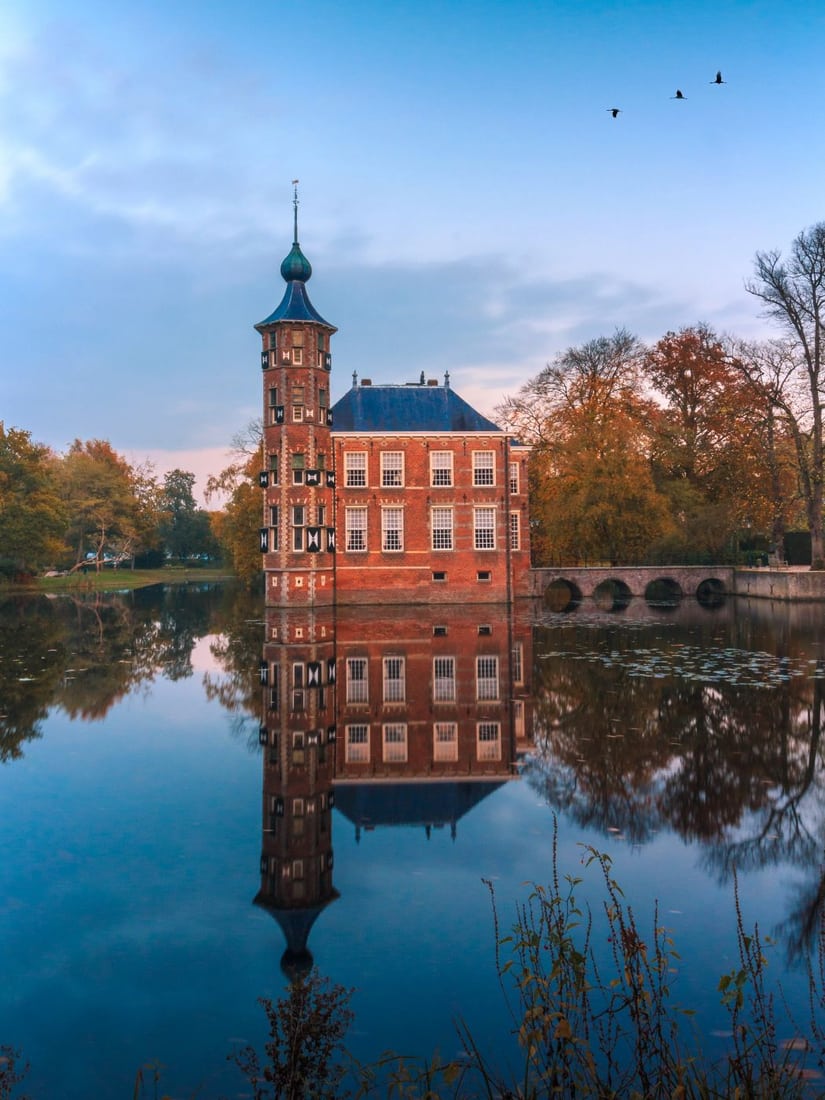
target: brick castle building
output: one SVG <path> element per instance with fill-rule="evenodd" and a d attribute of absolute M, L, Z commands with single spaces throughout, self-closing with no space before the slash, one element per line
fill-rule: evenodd
<path fill-rule="evenodd" d="M 465 603 L 506 602 L 528 594 L 529 540 L 527 449 L 472 407 L 450 388 L 448 374 L 441 383 L 422 374 L 414 384 L 374 385 L 353 375 L 352 388 L 331 405 L 332 337 L 337 330 L 311 305 L 306 286 L 313 272 L 298 243 L 296 192 L 293 246 L 280 268 L 287 287 L 277 309 L 255 326 L 262 338 L 265 467 L 260 474 L 265 509 L 260 534 L 267 605 L 283 607 L 357 603 Z"/>

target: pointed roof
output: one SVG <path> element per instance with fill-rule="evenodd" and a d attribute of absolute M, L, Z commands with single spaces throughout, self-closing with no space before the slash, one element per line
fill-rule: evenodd
<path fill-rule="evenodd" d="M 355 385 L 336 402 L 332 409 L 334 431 L 387 432 L 493 432 L 500 433 L 502 429 L 474 409 L 447 385 L 435 385 L 422 382 L 405 385 Z"/>
<path fill-rule="evenodd" d="M 287 286 L 280 304 L 268 317 L 254 326 L 259 331 L 265 326 L 281 321 L 308 321 L 322 325 L 332 333 L 338 330 L 328 322 L 312 306 L 305 285 L 313 274 L 311 265 L 300 249 L 298 238 L 297 209 L 298 205 L 297 186 L 295 186 L 294 197 L 294 238 L 291 250 L 282 262 L 280 270 Z"/>

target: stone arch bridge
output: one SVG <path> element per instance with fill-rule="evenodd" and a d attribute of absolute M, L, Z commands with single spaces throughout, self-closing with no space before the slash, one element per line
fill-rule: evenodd
<path fill-rule="evenodd" d="M 584 599 L 592 599 L 601 609 L 618 609 L 627 606 L 633 597 L 642 597 L 653 605 L 675 605 L 683 598 L 695 598 L 708 605 L 719 603 L 735 591 L 733 566 L 628 566 L 624 567 L 557 567 L 532 569 L 530 575 L 532 596 L 542 598 L 552 610 L 562 611 L 577 605 Z"/>

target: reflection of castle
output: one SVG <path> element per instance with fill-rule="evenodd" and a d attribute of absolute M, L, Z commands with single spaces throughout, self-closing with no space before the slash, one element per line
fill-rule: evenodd
<path fill-rule="evenodd" d="M 287 971 L 312 965 L 306 941 L 320 911 L 338 896 L 331 881 L 333 864 L 331 808 L 334 803 L 359 831 L 389 825 L 418 825 L 425 829 L 449 827 L 455 836 L 459 819 L 516 773 L 516 762 L 525 750 L 530 721 L 531 627 L 496 605 L 434 607 L 361 607 L 308 610 L 268 608 L 261 674 L 264 705 L 260 730 L 263 749 L 263 830 L 260 891 L 254 901 L 274 914 L 288 942 L 282 965 Z"/>

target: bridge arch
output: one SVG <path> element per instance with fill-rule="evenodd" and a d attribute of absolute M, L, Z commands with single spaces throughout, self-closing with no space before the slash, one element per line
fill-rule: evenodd
<path fill-rule="evenodd" d="M 709 609 L 716 609 L 723 605 L 727 596 L 727 589 L 723 581 L 717 577 L 708 577 L 701 581 L 696 590 L 696 598 L 700 606 Z"/>
<path fill-rule="evenodd" d="M 623 611 L 627 609 L 633 597 L 632 591 L 626 582 L 619 578 L 607 578 L 595 586 L 592 597 L 597 606 L 601 610 L 613 612 Z"/>
<path fill-rule="evenodd" d="M 550 582 L 544 590 L 544 602 L 548 609 L 555 612 L 568 612 L 577 609 L 581 604 L 583 597 L 581 589 L 572 581 L 559 577 Z"/>
<path fill-rule="evenodd" d="M 645 586 L 644 597 L 649 606 L 663 608 L 675 608 L 680 604 L 684 594 L 681 586 L 674 578 L 666 576 L 653 579 Z"/>

